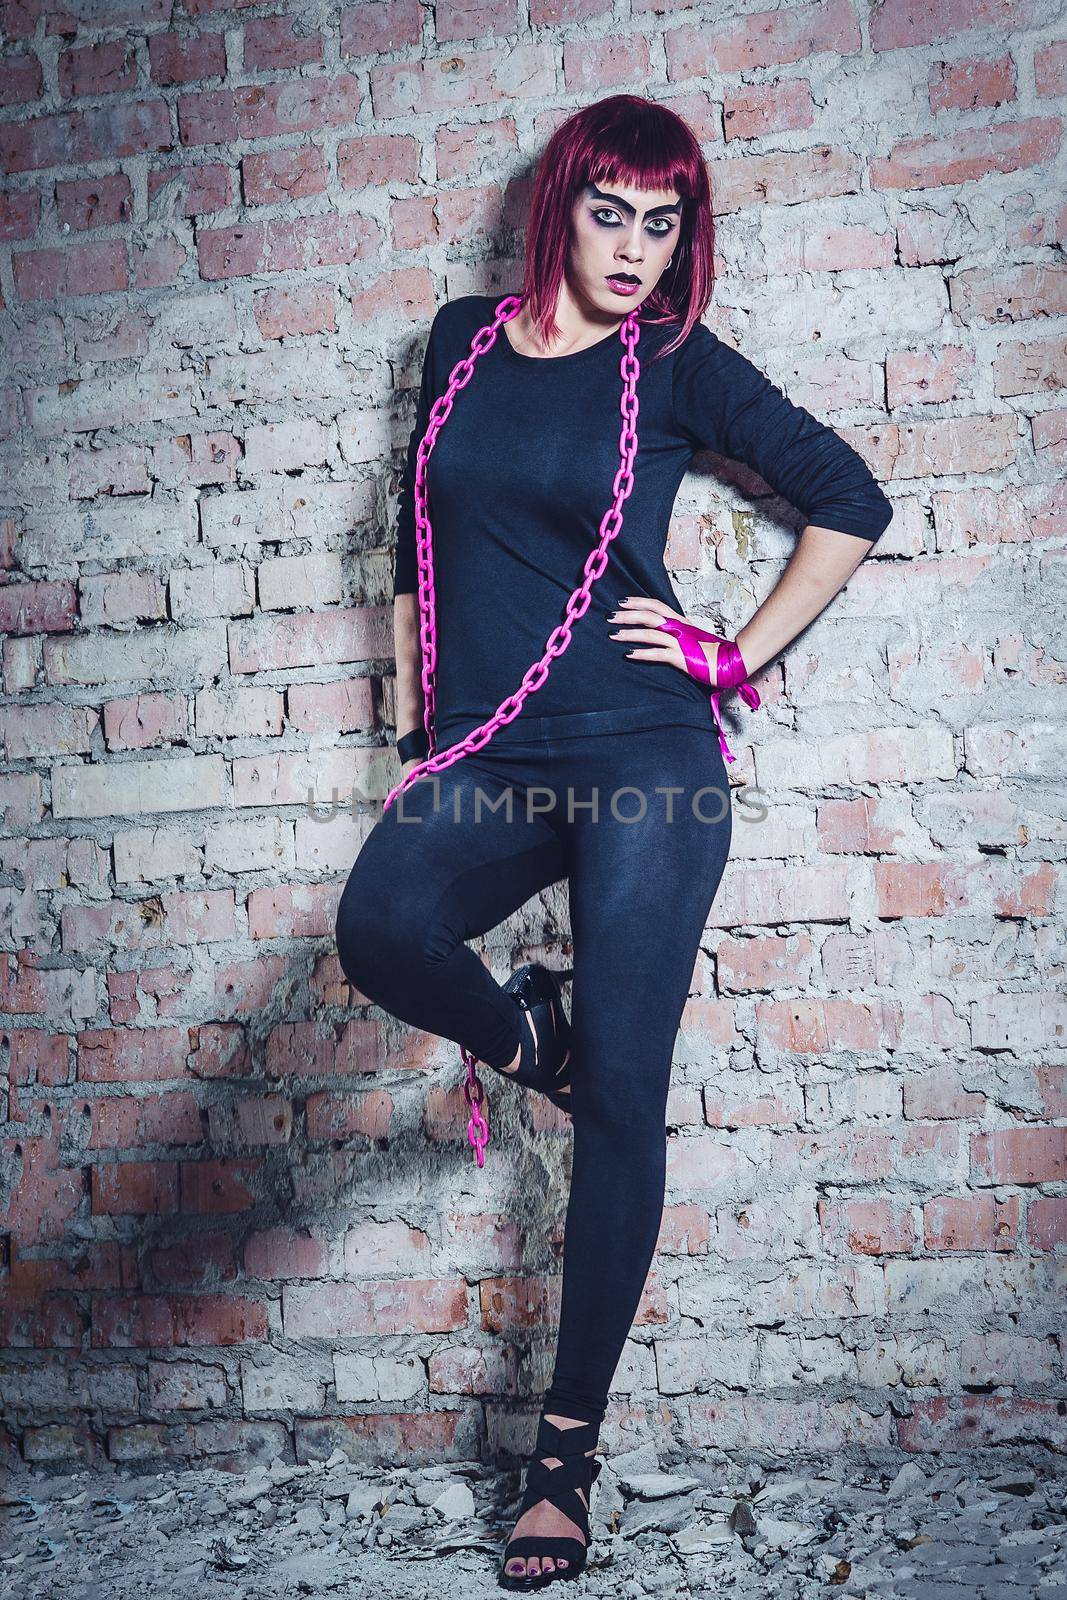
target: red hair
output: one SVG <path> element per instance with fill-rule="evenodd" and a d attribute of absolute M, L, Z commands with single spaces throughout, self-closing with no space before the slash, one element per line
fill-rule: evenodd
<path fill-rule="evenodd" d="M 559 330 L 554 318 L 572 235 L 571 211 L 578 193 L 588 182 L 661 190 L 675 190 L 682 199 L 681 222 L 671 264 L 637 313 L 641 323 L 681 322 L 680 335 L 659 353 L 666 355 L 681 343 L 707 307 L 712 294 L 714 231 L 708 175 L 698 140 L 686 121 L 667 108 L 632 94 L 616 94 L 573 113 L 553 133 L 539 161 L 526 234 L 522 297 L 543 343 L 549 343 Z"/>

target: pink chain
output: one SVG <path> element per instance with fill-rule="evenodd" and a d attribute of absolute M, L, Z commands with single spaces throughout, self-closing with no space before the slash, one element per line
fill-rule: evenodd
<path fill-rule="evenodd" d="M 623 320 L 618 333 L 626 348 L 619 365 L 624 384 L 621 402 L 620 464 L 613 483 L 613 501 L 601 522 L 599 543 L 586 560 L 583 583 L 569 597 L 563 622 L 550 634 L 544 655 L 527 670 L 518 689 L 502 702 L 489 720 L 438 756 L 434 731 L 436 640 L 432 542 L 432 530 L 426 506 L 426 465 L 441 427 L 451 412 L 455 394 L 470 381 L 476 359 L 495 344 L 499 329 L 521 309 L 523 296 L 505 296 L 497 306 L 493 322 L 480 328 L 471 343 L 470 353 L 453 367 L 446 390 L 434 404 L 416 457 L 414 508 L 419 575 L 418 586 L 424 720 L 429 742 L 429 755 L 391 790 L 382 809 L 387 811 L 396 797 L 426 773 L 440 771 L 484 746 L 499 728 L 517 716 L 526 698 L 544 684 L 552 662 L 570 643 L 573 623 L 583 616 L 591 601 L 591 587 L 607 568 L 607 545 L 622 531 L 622 503 L 631 494 L 634 482 L 633 467 L 638 445 L 636 425 L 639 407 L 635 386 L 641 370 L 635 353 L 640 332 L 635 309 Z M 486 1094 L 475 1069 L 475 1057 L 461 1046 L 461 1056 L 468 1070 L 463 1092 L 471 1112 L 467 1133 L 481 1168 L 490 1131 L 480 1109 Z"/>

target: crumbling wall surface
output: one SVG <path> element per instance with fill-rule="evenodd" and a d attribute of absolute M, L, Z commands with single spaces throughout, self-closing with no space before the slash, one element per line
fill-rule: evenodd
<path fill-rule="evenodd" d="M 457 1046 L 392 1019 L 345 983 L 332 941 L 339 890 L 394 781 L 391 589 L 396 492 L 430 319 L 446 299 L 518 288 L 533 162 L 568 110 L 626 88 L 676 108 L 702 140 L 716 199 L 718 279 L 706 322 L 860 450 L 895 502 L 894 522 L 834 602 L 759 678 L 762 710 L 733 714 L 735 847 L 703 941 L 676 1050 L 660 1243 L 601 1436 L 610 1451 L 644 1440 L 686 1456 L 921 1455 L 975 1446 L 1048 1453 L 1067 1446 L 1064 1304 L 1067 1114 L 1063 941 L 1065 288 L 1062 123 L 1067 44 L 1060 0 L 686 5 L 441 0 L 266 4 L 197 0 L 4 0 L 0 124 L 0 614 L 2 618 L 0 902 L 0 1388 L 8 1458 L 47 1469 L 310 1463 L 341 1453 L 370 1468 L 468 1460 L 523 1443 L 550 1370 L 571 1135 L 569 1121 L 488 1072 L 493 1132 L 484 1169 L 472 1163 Z M 794 546 L 798 515 L 741 467 L 703 457 L 685 480 L 666 558 L 687 613 L 735 631 L 769 590 Z M 565 965 L 571 953 L 565 885 L 556 885 L 475 945 L 498 977 L 532 956 Z"/>

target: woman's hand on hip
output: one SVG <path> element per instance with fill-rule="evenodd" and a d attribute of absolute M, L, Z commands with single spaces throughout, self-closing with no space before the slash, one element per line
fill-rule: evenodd
<path fill-rule="evenodd" d="M 667 618 L 684 623 L 690 620 L 663 602 L 653 598 L 641 597 L 621 602 L 619 610 L 608 617 L 609 624 L 623 623 L 624 627 L 609 636 L 644 648 L 632 648 L 627 653 L 629 658 L 666 662 L 689 676 L 687 664 L 679 639 L 658 629 L 660 621 Z M 708 662 L 712 685 L 717 681 L 717 659 L 720 646 L 717 642 L 698 640 Z"/>

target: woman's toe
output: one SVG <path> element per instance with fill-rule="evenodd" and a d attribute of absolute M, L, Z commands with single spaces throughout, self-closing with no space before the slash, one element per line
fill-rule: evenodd
<path fill-rule="evenodd" d="M 509 1575 L 516 1576 L 521 1576 L 525 1574 L 525 1562 L 524 1558 L 512 1558 L 508 1563 L 506 1569 Z"/>

